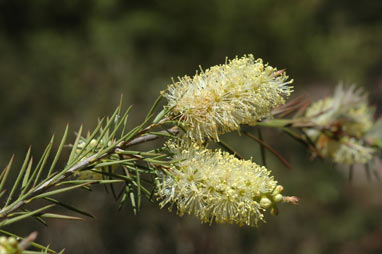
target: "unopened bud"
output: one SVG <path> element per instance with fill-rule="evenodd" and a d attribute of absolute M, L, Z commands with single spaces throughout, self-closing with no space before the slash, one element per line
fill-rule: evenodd
<path fill-rule="evenodd" d="M 274 196 L 282 192 L 284 188 L 283 187 L 282 185 L 277 185 L 274 190 L 273 189 L 272 195 L 274 195 Z"/>
<path fill-rule="evenodd" d="M 276 194 L 273 198 L 273 200 L 277 203 L 281 202 L 283 199 L 283 195 L 279 194 Z"/>
<path fill-rule="evenodd" d="M 17 238 L 11 237 L 9 237 L 8 240 L 8 244 L 13 247 L 17 247 L 18 243 L 19 242 L 15 239 Z"/>
<path fill-rule="evenodd" d="M 264 208 L 268 208 L 272 205 L 272 201 L 266 197 L 262 197 L 260 201 L 260 206 Z"/>
<path fill-rule="evenodd" d="M 279 212 L 278 208 L 275 206 L 271 208 L 270 213 L 275 216 L 277 216 Z"/>
<path fill-rule="evenodd" d="M 94 139 L 92 139 L 90 143 L 91 148 L 92 147 L 95 147 L 97 145 L 97 141 Z"/>
<path fill-rule="evenodd" d="M 1 236 L 0 239 L 0 245 L 4 245 L 8 243 L 8 241 L 7 237 L 3 236 Z"/>

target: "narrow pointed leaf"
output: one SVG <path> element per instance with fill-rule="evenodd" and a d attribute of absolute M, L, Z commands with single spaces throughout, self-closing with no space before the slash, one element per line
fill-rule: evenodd
<path fill-rule="evenodd" d="M 23 215 L 18 216 L 10 219 L 6 219 L 1 222 L 0 223 L 0 227 L 2 227 L 16 222 L 32 216 L 50 208 L 56 205 L 53 204 L 52 205 L 48 205 L 34 211 L 32 211 Z"/>
<path fill-rule="evenodd" d="M 141 202 L 141 187 L 140 174 L 138 170 L 136 171 L 137 181 L 137 204 L 138 202 L 137 207 L 138 212 L 140 210 Z"/>
<path fill-rule="evenodd" d="M 32 168 L 33 162 L 33 158 L 31 158 L 31 159 L 28 166 L 24 176 L 21 189 L 22 189 L 20 196 L 26 191 L 26 187 L 29 180 L 30 173 Z"/>
<path fill-rule="evenodd" d="M 52 172 L 52 171 L 55 167 L 61 154 L 62 150 L 63 146 L 64 147 L 66 140 L 69 128 L 69 125 L 67 125 L 62 139 L 60 144 L 57 150 L 57 152 L 52 163 L 50 168 L 48 172 L 48 176 L 51 176 Z"/>
<path fill-rule="evenodd" d="M 62 202 L 55 199 L 49 197 L 45 197 L 44 199 L 55 204 L 65 208 L 72 211 L 89 217 L 94 218 L 94 216 L 89 213 L 79 209 L 73 206 Z"/>
<path fill-rule="evenodd" d="M 13 154 L 8 164 L 3 171 L 1 176 L 2 176 L 1 182 L 0 185 L 0 190 L 3 190 L 4 185 L 7 179 L 13 163 L 14 157 L 14 156 Z"/>
<path fill-rule="evenodd" d="M 119 210 L 121 210 L 124 204 L 127 199 L 127 198 L 129 191 L 129 187 L 126 185 L 124 189 L 124 191 L 122 195 L 119 207 Z"/>
<path fill-rule="evenodd" d="M 77 135 L 74 143 L 69 157 L 68 162 L 67 164 L 71 164 L 74 159 L 74 157 L 75 157 L 78 146 L 82 133 L 83 126 L 81 124 L 79 131 L 78 130 Z"/>
<path fill-rule="evenodd" d="M 73 186 L 68 187 L 55 190 L 47 192 L 41 194 L 31 198 L 29 201 L 33 200 L 47 197 L 58 194 L 65 192 L 82 187 L 91 183 L 91 182 L 87 183 L 86 183 Z"/>
<path fill-rule="evenodd" d="M 83 218 L 74 216 L 70 216 L 61 214 L 51 213 L 45 213 L 41 215 L 41 217 L 46 218 L 60 219 L 77 220 L 84 220 Z"/>
<path fill-rule="evenodd" d="M 159 95 L 158 98 L 157 98 L 152 106 L 146 116 L 146 120 L 152 117 L 154 111 L 156 107 L 157 107 L 163 96 L 161 95 Z"/>
<path fill-rule="evenodd" d="M 37 186 L 36 185 L 38 182 L 42 172 L 44 168 L 48 158 L 50 154 L 51 148 L 52 148 L 55 137 L 54 135 L 53 135 L 43 154 L 34 171 L 28 183 L 26 189 L 29 186 L 36 173 L 37 173 L 37 177 L 36 175 L 33 186 Z"/>
<path fill-rule="evenodd" d="M 99 120 L 98 124 L 94 131 L 90 134 L 88 133 L 87 141 L 82 149 L 85 150 L 87 149 L 90 143 L 99 132 L 102 127 L 103 121 L 104 123 L 104 118 L 100 119 L 102 120 Z M 76 160 L 79 156 L 84 157 L 88 155 L 92 150 L 93 149 L 88 149 L 88 151 L 84 154 L 78 154 L 76 158 Z"/>
<path fill-rule="evenodd" d="M 5 206 L 7 206 L 11 200 L 16 189 L 17 189 L 18 185 L 20 182 L 22 177 L 23 177 L 25 169 L 27 168 L 28 163 L 30 156 L 31 151 L 31 147 L 29 147 L 29 148 L 26 155 L 22 166 L 18 174 L 17 178 L 12 187 L 11 191 L 5 204 Z M 31 164 L 32 160 L 29 162 L 29 166 Z"/>
<path fill-rule="evenodd" d="M 24 172 L 28 164 L 28 163 L 30 156 L 31 151 L 31 147 L 29 147 L 28 151 L 24 160 L 23 164 L 13 185 L 10 193 L 8 196 L 7 200 L 5 204 L 6 207 L 12 199 L 13 195 L 17 188 L 24 174 Z"/>
<path fill-rule="evenodd" d="M 112 161 L 108 162 L 100 163 L 94 166 L 94 168 L 99 168 L 115 165 L 126 165 L 130 164 L 131 165 L 133 161 L 134 161 L 138 160 L 134 158 L 130 159 L 126 159 L 124 160 Z"/>
<path fill-rule="evenodd" d="M 128 116 L 129 110 L 130 112 L 131 107 L 129 107 L 127 111 L 126 111 L 124 115 L 119 121 L 114 128 L 113 132 L 111 134 L 109 139 L 105 140 L 105 143 L 104 148 L 107 144 L 108 146 L 108 142 L 115 137 L 116 132 L 117 132 L 122 124 L 125 123 L 125 120 Z"/>
<path fill-rule="evenodd" d="M 135 200 L 135 196 L 133 191 L 131 187 L 129 187 L 129 195 L 130 199 L 134 214 L 136 215 L 137 213 L 137 209 Z"/>
<path fill-rule="evenodd" d="M 101 132 L 99 136 L 96 140 L 97 141 L 96 144 L 92 150 L 93 151 L 98 147 L 102 140 L 102 139 L 105 135 L 110 129 L 111 124 L 115 122 L 114 121 L 117 115 L 120 111 L 120 109 L 118 106 L 117 108 L 114 112 L 112 116 L 107 121 L 106 125 L 102 131 L 101 129 Z"/>

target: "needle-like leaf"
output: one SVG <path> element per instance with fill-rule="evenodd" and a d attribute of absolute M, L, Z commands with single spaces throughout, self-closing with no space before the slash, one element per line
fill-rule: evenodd
<path fill-rule="evenodd" d="M 7 206 L 11 200 L 16 189 L 17 189 L 18 185 L 20 182 L 26 168 L 27 167 L 30 156 L 31 151 L 31 147 L 29 147 L 28 151 L 25 158 L 22 166 L 18 174 L 16 181 L 14 183 L 10 193 L 7 200 L 5 204 L 5 206 Z"/>
<path fill-rule="evenodd" d="M 68 132 L 69 126 L 68 124 L 65 129 L 65 131 L 63 137 L 59 146 L 57 150 L 57 152 L 52 163 L 50 168 L 48 172 L 48 177 L 51 176 L 52 172 L 56 165 L 61 154 L 63 148 L 65 144 Z"/>
<path fill-rule="evenodd" d="M 29 183 L 28 181 L 26 189 L 29 186 L 36 173 L 37 173 L 37 177 L 36 175 L 33 186 L 37 186 L 36 185 L 38 182 L 42 172 L 44 168 L 48 158 L 50 154 L 51 148 L 52 148 L 55 136 L 53 135 L 43 154 L 34 171 L 31 177 Z"/>
<path fill-rule="evenodd" d="M 83 220 L 83 218 L 74 216 L 70 216 L 61 214 L 51 213 L 45 213 L 41 215 L 41 217 L 46 218 L 60 219 L 77 220 Z"/>
<path fill-rule="evenodd" d="M 81 137 L 83 127 L 81 124 L 79 131 L 78 130 L 77 135 L 71 151 L 67 164 L 71 164 L 74 160 L 74 158 L 76 154 L 79 142 Z"/>
<path fill-rule="evenodd" d="M 93 182 L 91 182 L 87 183 L 79 184 L 77 185 L 64 188 L 62 188 L 55 190 L 47 192 L 45 192 L 36 196 L 32 197 L 29 201 L 36 200 L 34 199 L 39 199 L 47 197 L 58 194 L 62 193 L 75 189 L 79 188 L 92 183 Z"/>
<path fill-rule="evenodd" d="M 63 207 L 74 212 L 90 217 L 93 218 L 95 217 L 89 213 L 79 209 L 73 206 L 57 200 L 50 197 L 45 197 L 44 199 L 55 204 Z"/>
<path fill-rule="evenodd" d="M 50 205 L 48 205 L 36 210 L 30 212 L 13 218 L 7 219 L 4 220 L 0 222 L 0 227 L 4 227 L 5 226 L 16 222 L 32 216 L 50 208 L 56 205 L 52 204 Z"/>
<path fill-rule="evenodd" d="M 1 175 L 0 190 L 3 190 L 4 185 L 7 179 L 13 163 L 14 157 L 14 156 L 13 154 L 8 164 L 4 169 Z"/>

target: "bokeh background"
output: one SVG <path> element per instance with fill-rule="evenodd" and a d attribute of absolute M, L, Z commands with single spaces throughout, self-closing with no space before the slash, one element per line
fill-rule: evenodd
<path fill-rule="evenodd" d="M 141 120 L 160 91 L 171 82 L 171 77 L 193 75 L 198 68 L 223 63 L 225 59 L 250 53 L 281 69 L 286 68 L 289 75 L 294 78 L 295 96 L 304 94 L 315 99 L 328 95 L 338 82 L 360 85 L 370 92 L 370 100 L 377 108 L 377 116 L 382 113 L 382 1 L 378 0 L 260 0 L 162 1 L 84 0 L 62 1 L 39 0 L 29 1 L 2 1 L 0 6 L 0 163 L 5 166 L 12 154 L 16 153 L 16 164 L 21 162 L 28 146 L 32 144 L 34 156 L 39 156 L 53 133 L 60 136 L 68 121 L 75 130 L 82 123 L 89 129 L 95 128 L 97 116 L 109 115 L 118 103 L 122 93 L 125 105 L 135 104 L 131 115 L 131 126 Z M 229 225 L 206 225 L 188 216 L 181 218 L 146 201 L 137 216 L 127 207 L 118 213 L 118 203 L 100 187 L 92 192 L 80 191 L 66 197 L 72 203 L 92 212 L 97 218 L 82 222 L 50 221 L 48 228 L 32 220 L 23 222 L 11 228 L 24 235 L 38 229 L 40 243 L 49 244 L 54 249 L 66 248 L 66 253 L 159 253 L 382 253 L 382 186 L 375 178 L 366 182 L 364 170 L 357 167 L 352 184 L 348 182 L 346 170 L 324 161 L 312 161 L 306 148 L 276 130 L 265 130 L 265 139 L 290 161 L 295 170 L 290 171 L 268 153 L 268 166 L 285 188 L 287 193 L 301 197 L 300 207 L 282 206 L 278 217 L 267 217 L 268 223 L 256 229 Z M 240 137 L 226 137 L 235 148 L 258 162 L 258 145 Z M 377 173 L 382 177 L 382 170 L 379 166 Z"/>

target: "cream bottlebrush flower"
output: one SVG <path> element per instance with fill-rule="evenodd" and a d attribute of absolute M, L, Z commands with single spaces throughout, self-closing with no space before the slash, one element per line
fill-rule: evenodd
<path fill-rule="evenodd" d="M 262 167 L 249 160 L 240 160 L 228 153 L 218 150 L 214 151 L 203 148 L 195 144 L 195 143 L 187 147 L 169 143 L 169 148 L 174 154 L 173 159 L 178 162 L 169 169 L 171 176 L 167 174 L 163 175 L 158 184 L 158 194 L 161 201 L 160 206 L 162 207 L 171 203 L 170 210 L 175 203 L 179 215 L 189 214 L 193 214 L 199 218 L 202 222 L 211 223 L 215 220 L 218 223 L 226 223 L 253 226 L 257 226 L 258 221 L 264 221 L 264 217 L 263 212 L 269 207 L 272 214 L 277 214 L 277 210 L 276 203 L 282 201 L 283 197 L 280 193 L 283 189 L 273 178 L 265 167 Z"/>
<path fill-rule="evenodd" d="M 206 137 L 219 140 L 218 135 L 227 132 L 239 129 L 239 124 L 255 124 L 258 120 L 271 115 L 271 111 L 276 107 L 285 103 L 285 97 L 288 97 L 292 91 L 292 86 L 288 86 L 294 81 L 292 80 L 287 81 L 288 77 L 284 72 L 263 63 L 262 59 L 255 59 L 253 55 L 244 56 L 244 57 L 226 61 L 225 65 L 220 65 L 214 66 L 198 74 L 193 77 L 185 76 L 178 81 L 169 86 L 167 90 L 161 93 L 168 99 L 168 105 L 184 124 L 187 131 L 187 135 L 194 140 L 201 141 Z"/>
<path fill-rule="evenodd" d="M 333 96 L 318 101 L 312 104 L 306 111 L 305 116 L 311 120 L 316 126 L 316 128 L 311 128 L 306 130 L 307 135 L 314 141 L 322 156 L 331 158 L 338 163 L 350 164 L 361 163 L 367 163 L 372 157 L 374 150 L 366 144 L 365 139 L 367 132 L 373 128 L 373 117 L 374 109 L 368 105 L 367 96 L 363 95 L 363 90 L 357 89 L 353 86 L 345 88 L 340 83 L 337 87 Z"/>
<path fill-rule="evenodd" d="M 16 238 L 14 237 L 9 237 L 1 236 L 0 239 L 0 254 L 21 254 L 23 251 L 19 248 L 19 244 Z"/>

